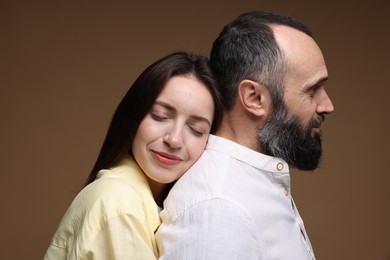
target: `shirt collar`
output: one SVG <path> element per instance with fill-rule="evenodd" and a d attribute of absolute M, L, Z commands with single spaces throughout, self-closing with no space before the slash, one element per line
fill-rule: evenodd
<path fill-rule="evenodd" d="M 213 150 L 222 152 L 259 170 L 269 172 L 272 176 L 274 182 L 279 186 L 281 186 L 288 194 L 290 191 L 290 183 L 289 166 L 283 159 L 263 154 L 248 148 L 230 140 L 217 136 L 210 134 L 206 148 L 208 150 Z"/>
<path fill-rule="evenodd" d="M 111 171 L 125 179 L 128 183 L 132 185 L 137 191 L 143 195 L 151 196 L 152 194 L 148 183 L 144 173 L 135 161 L 130 155 L 126 155 L 114 166 L 110 168 Z"/>

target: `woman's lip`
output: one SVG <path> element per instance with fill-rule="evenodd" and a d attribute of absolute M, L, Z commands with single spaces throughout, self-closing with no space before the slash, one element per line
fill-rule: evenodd
<path fill-rule="evenodd" d="M 182 159 L 176 156 L 166 153 L 162 152 L 152 151 L 155 158 L 160 162 L 167 165 L 174 165 L 179 163 L 183 160 Z"/>

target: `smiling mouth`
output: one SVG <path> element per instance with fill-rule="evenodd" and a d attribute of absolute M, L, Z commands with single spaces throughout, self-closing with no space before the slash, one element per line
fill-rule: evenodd
<path fill-rule="evenodd" d="M 175 165 L 183 161 L 182 160 L 182 159 L 176 156 L 169 154 L 161 152 L 152 151 L 153 153 L 154 158 L 161 163 L 167 165 Z"/>

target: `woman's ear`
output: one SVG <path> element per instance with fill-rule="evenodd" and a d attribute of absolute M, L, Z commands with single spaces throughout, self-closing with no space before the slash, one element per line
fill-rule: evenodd
<path fill-rule="evenodd" d="M 269 90 L 255 81 L 249 80 L 244 80 L 239 83 L 238 89 L 238 93 L 241 104 L 243 108 L 248 112 L 254 115 L 254 116 L 261 117 L 267 114 L 271 103 L 270 102 L 271 100 Z"/>

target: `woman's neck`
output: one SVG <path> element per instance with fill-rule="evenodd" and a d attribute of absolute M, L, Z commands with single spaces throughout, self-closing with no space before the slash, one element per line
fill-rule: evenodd
<path fill-rule="evenodd" d="M 157 182 L 147 177 L 148 182 L 153 195 L 155 201 L 158 206 L 162 208 L 163 206 L 163 202 L 167 196 L 170 190 L 173 185 L 173 183 L 167 184 Z"/>

